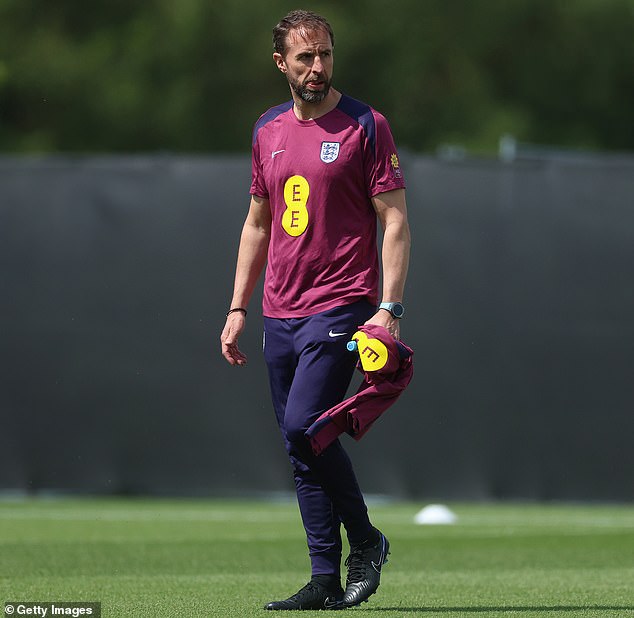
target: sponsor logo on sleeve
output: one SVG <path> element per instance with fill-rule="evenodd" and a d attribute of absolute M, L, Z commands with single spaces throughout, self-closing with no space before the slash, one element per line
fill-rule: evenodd
<path fill-rule="evenodd" d="M 401 178 L 402 174 L 398 157 L 396 153 L 393 153 L 390 158 L 391 165 L 393 174 L 395 178 Z"/>

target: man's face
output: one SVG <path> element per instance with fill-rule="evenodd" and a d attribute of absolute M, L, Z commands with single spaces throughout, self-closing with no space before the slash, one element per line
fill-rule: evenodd
<path fill-rule="evenodd" d="M 292 89 L 302 100 L 314 104 L 319 103 L 325 99 L 330 89 L 333 69 L 333 49 L 329 34 L 326 30 L 303 31 L 293 30 L 288 35 L 286 51 L 284 55 L 274 53 L 274 58 L 280 70 L 285 74 Z"/>

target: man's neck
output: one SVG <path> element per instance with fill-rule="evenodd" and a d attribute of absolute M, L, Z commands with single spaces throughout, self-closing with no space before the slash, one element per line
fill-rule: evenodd
<path fill-rule="evenodd" d="M 293 92 L 294 108 L 294 113 L 299 120 L 307 120 L 316 119 L 327 114 L 337 106 L 341 98 L 341 93 L 331 88 L 325 99 L 319 103 L 313 104 L 305 101 L 299 97 Z"/>

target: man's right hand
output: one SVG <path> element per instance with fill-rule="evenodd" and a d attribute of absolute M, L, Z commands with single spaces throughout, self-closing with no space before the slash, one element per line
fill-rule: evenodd
<path fill-rule="evenodd" d="M 242 312 L 236 311 L 228 316 L 220 338 L 221 342 L 222 354 L 229 363 L 233 366 L 244 366 L 247 362 L 247 358 L 245 354 L 240 351 L 237 344 L 238 339 L 245 327 L 246 320 Z"/>

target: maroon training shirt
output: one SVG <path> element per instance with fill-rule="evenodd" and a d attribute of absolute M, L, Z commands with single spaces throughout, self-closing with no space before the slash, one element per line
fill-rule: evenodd
<path fill-rule="evenodd" d="M 277 318 L 304 317 L 365 298 L 377 305 L 379 276 L 377 241 L 377 218 L 370 199 L 383 192 L 404 188 L 405 184 L 389 125 L 383 116 L 367 105 L 344 95 L 335 109 L 316 120 L 301 121 L 295 116 L 292 100 L 271 109 L 261 116 L 254 128 L 252 159 L 252 181 L 250 193 L 270 200 L 272 226 L 264 288 L 263 312 L 266 317 Z"/>

